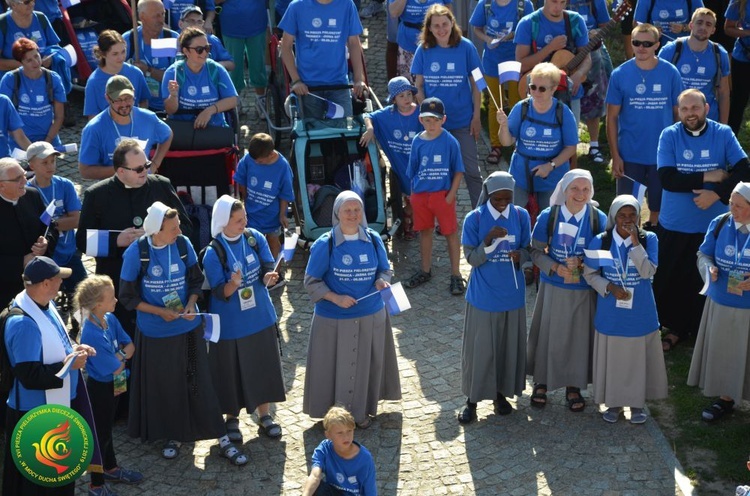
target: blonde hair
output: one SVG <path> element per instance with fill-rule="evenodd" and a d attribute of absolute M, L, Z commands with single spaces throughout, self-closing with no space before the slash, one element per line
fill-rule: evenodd
<path fill-rule="evenodd" d="M 354 428 L 356 424 L 352 414 L 343 407 L 333 406 L 327 412 L 323 420 L 323 425 L 326 432 L 334 425 L 343 425 L 349 428 Z"/>
<path fill-rule="evenodd" d="M 700 16 L 708 16 L 712 18 L 715 25 L 717 21 L 717 17 L 715 12 L 710 9 L 703 7 L 696 9 L 691 18 L 691 22 L 693 22 Z"/>
<path fill-rule="evenodd" d="M 644 24 L 639 24 L 632 30 L 631 35 L 633 37 L 639 33 L 650 33 L 655 41 L 659 41 L 660 37 L 658 28 L 651 24 L 647 23 L 642 23 Z"/>
<path fill-rule="evenodd" d="M 536 65 L 532 70 L 530 74 L 531 78 L 546 78 L 552 85 L 557 86 L 560 81 L 562 73 L 558 67 L 549 62 L 543 62 Z"/>
<path fill-rule="evenodd" d="M 74 314 L 79 320 L 79 322 L 83 322 L 102 299 L 103 289 L 107 287 L 115 288 L 112 279 L 107 275 L 94 274 L 88 277 L 79 283 L 77 287 L 73 302 L 74 310 Z"/>

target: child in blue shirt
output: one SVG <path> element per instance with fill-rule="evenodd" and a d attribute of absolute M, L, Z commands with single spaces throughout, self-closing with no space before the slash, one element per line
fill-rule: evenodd
<path fill-rule="evenodd" d="M 425 98 L 421 104 L 419 119 L 425 130 L 416 136 L 413 141 L 407 171 L 412 193 L 410 197 L 414 218 L 413 229 L 420 232 L 421 268 L 403 283 L 406 288 L 414 288 L 431 279 L 431 267 L 433 232 L 436 218 L 442 234 L 446 236 L 451 267 L 450 290 L 452 295 L 462 295 L 465 290 L 465 284 L 459 270 L 459 259 L 460 253 L 456 207 L 457 191 L 464 173 L 464 166 L 458 141 L 449 133 L 442 130 L 446 117 L 443 102 L 437 98 Z"/>
<path fill-rule="evenodd" d="M 353 416 L 343 408 L 335 406 L 329 409 L 323 420 L 326 439 L 319 444 L 312 456 L 312 469 L 303 489 L 303 496 L 311 496 L 315 494 L 333 495 L 344 494 L 351 494 L 369 496 L 377 494 L 375 475 L 375 465 L 371 454 L 365 447 L 353 440 L 354 435 L 355 423 Z"/>

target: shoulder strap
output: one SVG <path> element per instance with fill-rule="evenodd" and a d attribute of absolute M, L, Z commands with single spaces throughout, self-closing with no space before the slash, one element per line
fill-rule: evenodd
<path fill-rule="evenodd" d="M 257 241 L 255 237 L 252 233 L 248 227 L 244 231 L 244 237 L 246 241 L 256 253 L 258 255 L 259 263 L 261 262 L 260 257 L 260 250 Z"/>
<path fill-rule="evenodd" d="M 49 69 L 42 67 L 42 71 L 45 78 L 45 81 L 48 98 L 49 104 L 54 107 L 54 91 L 51 72 Z"/>
<path fill-rule="evenodd" d="M 218 261 L 219 261 L 221 266 L 225 268 L 227 259 L 226 251 L 222 243 L 217 240 L 216 238 L 212 238 L 210 242 L 209 241 L 209 246 L 214 250 L 217 256 Z"/>
<path fill-rule="evenodd" d="M 489 19 L 490 17 L 492 4 L 495 0 L 485 0 L 484 4 L 485 22 L 487 24 L 489 23 Z"/>
<path fill-rule="evenodd" d="M 672 65 L 676 65 L 680 57 L 683 47 L 683 40 L 678 38 L 675 42 L 675 51 L 673 56 L 671 60 Z"/>
<path fill-rule="evenodd" d="M 39 12 L 34 11 L 33 13 L 40 25 L 42 31 L 46 31 L 49 26 L 48 21 L 45 15 Z"/>
<path fill-rule="evenodd" d="M 527 118 L 530 103 L 529 98 L 527 98 L 522 101 L 521 112 L 521 122 L 525 121 Z"/>
<path fill-rule="evenodd" d="M 175 62 L 175 78 L 179 86 L 181 87 L 184 85 L 185 77 L 185 60 L 179 60 Z"/>
<path fill-rule="evenodd" d="M 719 45 L 709 39 L 709 43 L 712 47 L 715 58 L 716 64 L 716 71 L 714 77 L 714 88 L 717 89 L 719 88 L 722 76 L 721 75 L 721 55 Z"/>
<path fill-rule="evenodd" d="M 592 235 L 595 236 L 599 233 L 599 229 L 600 229 L 598 212 L 596 210 L 591 204 L 587 205 L 589 216 L 590 222 L 590 226 L 592 231 Z"/>
<path fill-rule="evenodd" d="M 7 16 L 11 14 L 10 13 L 9 11 L 4 14 L 0 16 L 0 35 L 4 36 L 7 31 L 7 24 L 8 26 Z"/>
<path fill-rule="evenodd" d="M 21 68 L 19 67 L 12 71 L 14 81 L 14 85 L 13 92 L 11 98 L 14 107 L 18 108 L 18 92 L 20 88 L 21 80 L 21 73 L 20 75 Z"/>
<path fill-rule="evenodd" d="M 210 58 L 206 59 L 206 63 L 208 70 L 209 79 L 213 84 L 216 88 L 218 93 L 220 83 L 219 76 L 219 68 L 218 70 L 219 63 Z"/>
<path fill-rule="evenodd" d="M 187 267 L 187 260 L 188 254 L 187 241 L 184 236 L 178 236 L 176 239 L 176 243 L 178 250 L 179 255 Z"/>
<path fill-rule="evenodd" d="M 564 112 L 562 103 L 558 98 L 556 109 L 556 120 L 559 126 L 562 128 L 563 122 L 563 112 Z"/>
<path fill-rule="evenodd" d="M 150 252 L 149 248 L 148 241 L 145 235 L 139 238 L 137 242 L 138 243 L 139 253 L 141 265 L 140 273 L 140 277 L 142 277 L 148 273 L 148 267 L 150 260 Z"/>
<path fill-rule="evenodd" d="M 519 20 L 524 16 L 525 8 L 525 0 L 518 0 L 517 5 L 517 16 L 516 27 Z"/>
<path fill-rule="evenodd" d="M 548 246 L 551 246 L 554 229 L 557 224 L 560 209 L 560 205 L 552 205 L 551 207 L 550 214 L 548 218 L 547 226 L 548 242 Z"/>
<path fill-rule="evenodd" d="M 731 212 L 727 212 L 721 216 L 714 229 L 713 232 L 714 239 L 717 239 L 719 234 L 721 230 L 728 220 L 731 214 Z"/>
<path fill-rule="evenodd" d="M 567 46 L 566 48 L 572 52 L 575 52 L 576 48 L 571 24 L 570 15 L 567 10 L 563 10 L 563 14 L 565 26 L 565 30 L 567 39 Z"/>
<path fill-rule="evenodd" d="M 606 230 L 603 234 L 601 240 L 602 240 L 602 244 L 600 248 L 602 250 L 610 251 L 612 240 L 612 230 L 610 229 L 611 230 Z"/>
<path fill-rule="evenodd" d="M 536 39 L 539 33 L 540 27 L 540 21 L 539 17 L 541 14 L 541 8 L 531 14 L 531 24 L 532 22 L 531 31 L 531 48 L 533 54 L 537 51 L 537 44 Z"/>

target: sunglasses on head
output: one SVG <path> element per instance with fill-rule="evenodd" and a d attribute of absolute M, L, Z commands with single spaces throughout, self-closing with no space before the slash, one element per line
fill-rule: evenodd
<path fill-rule="evenodd" d="M 538 86 L 534 84 L 530 84 L 528 88 L 532 91 L 537 91 L 537 90 L 542 93 L 546 92 L 548 88 L 544 86 Z"/>
<path fill-rule="evenodd" d="M 650 41 L 632 40 L 631 44 L 635 47 L 639 47 L 643 46 L 645 48 L 650 48 L 654 46 L 657 42 Z"/>
<path fill-rule="evenodd" d="M 201 55 L 205 52 L 210 52 L 211 48 L 211 44 L 208 44 L 204 46 L 189 47 L 191 46 L 185 47 L 186 48 L 190 50 L 194 50 L 197 54 Z"/>
<path fill-rule="evenodd" d="M 130 167 L 122 166 L 122 168 L 131 171 L 135 172 L 136 174 L 140 174 L 146 170 L 150 169 L 152 164 L 152 161 L 148 161 L 143 165 L 135 167 Z"/>

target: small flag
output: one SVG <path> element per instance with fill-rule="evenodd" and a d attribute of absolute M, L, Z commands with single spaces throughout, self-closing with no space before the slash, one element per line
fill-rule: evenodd
<path fill-rule="evenodd" d="M 488 87 L 480 68 L 474 68 L 471 73 L 477 87 L 480 92 Z"/>
<path fill-rule="evenodd" d="M 509 81 L 519 81 L 521 73 L 521 63 L 516 61 L 509 61 L 498 64 L 498 73 L 499 83 L 501 84 L 505 83 Z"/>
<path fill-rule="evenodd" d="M 55 147 L 55 150 L 61 153 L 75 153 L 79 150 L 78 149 L 77 143 L 72 143 L 68 144 L 65 144 L 58 146 Z"/>
<path fill-rule="evenodd" d="M 633 181 L 633 190 L 632 194 L 637 200 L 639 204 L 643 202 L 647 188 L 646 186 L 636 181 Z"/>
<path fill-rule="evenodd" d="M 284 246 L 282 251 L 282 255 L 284 259 L 289 263 L 292 259 L 297 246 L 299 235 L 295 232 L 290 236 L 284 238 Z"/>
<path fill-rule="evenodd" d="M 59 371 L 54 375 L 60 379 L 64 379 L 69 373 L 78 355 L 85 353 L 86 352 L 80 351 L 75 354 L 75 356 L 66 362 Z"/>
<path fill-rule="evenodd" d="M 174 58 L 177 52 L 177 38 L 162 38 L 160 39 L 153 39 L 151 43 L 151 53 L 152 57 L 163 57 Z"/>
<path fill-rule="evenodd" d="M 77 63 L 77 55 L 75 49 L 72 45 L 68 44 L 69 45 L 64 46 L 60 52 L 65 59 L 68 67 L 74 67 Z"/>
<path fill-rule="evenodd" d="M 55 199 L 53 198 L 40 217 L 41 222 L 47 226 L 49 226 L 56 210 Z"/>
<path fill-rule="evenodd" d="M 575 241 L 576 236 L 578 232 L 578 227 L 572 224 L 565 222 L 560 222 L 558 225 L 558 241 L 560 245 L 568 247 L 572 247 Z"/>
<path fill-rule="evenodd" d="M 343 106 L 340 105 L 332 101 L 326 99 L 326 108 L 325 117 L 326 119 L 343 118 L 345 114 Z"/>
<path fill-rule="evenodd" d="M 606 250 L 593 250 L 585 249 L 584 252 L 586 258 L 597 263 L 600 267 L 603 266 L 613 266 L 615 265 L 613 257 L 610 251 Z"/>
<path fill-rule="evenodd" d="M 401 283 L 402 282 L 398 282 L 381 290 L 380 293 L 383 299 L 385 305 L 388 310 L 390 315 L 396 315 L 411 308 L 410 303 Z"/>
<path fill-rule="evenodd" d="M 109 249 L 109 231 L 92 229 L 86 229 L 86 247 L 85 251 L 86 255 L 93 257 L 107 257 Z"/>
<path fill-rule="evenodd" d="M 61 4 L 65 9 L 72 7 L 81 3 L 81 0 L 61 0 Z"/>
<path fill-rule="evenodd" d="M 216 343 L 218 342 L 220 335 L 220 318 L 218 314 L 212 314 L 202 314 L 203 316 L 205 325 L 204 330 L 204 339 L 211 342 Z"/>

